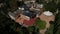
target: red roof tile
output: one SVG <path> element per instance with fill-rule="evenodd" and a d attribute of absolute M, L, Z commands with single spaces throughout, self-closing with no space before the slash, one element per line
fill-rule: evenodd
<path fill-rule="evenodd" d="M 36 19 L 37 18 L 32 18 L 29 20 L 24 20 L 24 24 L 28 26 L 30 26 L 34 24 Z"/>

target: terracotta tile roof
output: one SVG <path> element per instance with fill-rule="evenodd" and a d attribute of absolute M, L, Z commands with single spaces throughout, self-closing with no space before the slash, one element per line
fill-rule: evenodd
<path fill-rule="evenodd" d="M 33 18 L 29 20 L 24 20 L 24 24 L 28 26 L 30 26 L 34 24 L 36 19 L 37 18 Z"/>

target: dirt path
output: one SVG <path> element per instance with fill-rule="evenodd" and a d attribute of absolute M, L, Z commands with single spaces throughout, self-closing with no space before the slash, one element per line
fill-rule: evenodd
<path fill-rule="evenodd" d="M 44 30 L 40 30 L 40 33 L 43 34 L 44 34 L 48 27 L 49 29 L 50 26 L 49 21 L 54 21 L 54 15 L 50 16 L 49 17 L 43 14 L 42 13 L 39 17 L 41 20 L 46 21 L 46 28 Z"/>

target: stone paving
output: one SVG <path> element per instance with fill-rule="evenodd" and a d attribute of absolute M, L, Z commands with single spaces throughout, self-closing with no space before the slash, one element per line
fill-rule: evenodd
<path fill-rule="evenodd" d="M 42 13 L 39 17 L 41 20 L 46 21 L 46 28 L 42 30 L 40 30 L 40 32 L 41 34 L 45 34 L 45 33 L 48 27 L 49 29 L 50 26 L 49 21 L 54 21 L 55 17 L 54 15 L 50 16 L 47 16 Z"/>

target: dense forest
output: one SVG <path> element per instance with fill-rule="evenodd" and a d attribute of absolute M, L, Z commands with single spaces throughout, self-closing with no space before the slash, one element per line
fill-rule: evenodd
<path fill-rule="evenodd" d="M 56 14 L 54 26 L 54 31 L 53 29 L 54 33 L 55 34 L 60 34 L 60 1 L 57 6 L 58 10 L 59 10 L 58 14 Z"/>
<path fill-rule="evenodd" d="M 0 3 L 4 3 L 4 7 L 1 7 L 0 10 L 0 33 L 5 34 L 13 34 L 11 33 L 15 34 L 19 34 L 18 30 L 19 31 L 18 29 L 17 31 L 17 27 L 19 29 L 20 28 L 20 34 L 24 34 L 25 33 L 26 34 L 31 33 L 27 31 L 29 30 L 28 29 L 24 27 L 21 27 L 22 26 L 16 23 L 16 22 L 11 19 L 10 18 L 7 14 L 8 14 L 8 10 L 6 9 L 11 8 L 9 4 L 9 1 L 7 0 L 0 0 Z M 45 2 L 41 1 L 40 2 L 45 4 L 45 9 L 48 10 L 49 10 L 54 13 L 56 10 L 57 7 L 59 11 L 59 13 L 55 15 L 55 22 L 54 20 L 53 25 L 52 23 L 50 27 L 46 32 L 46 34 L 60 34 L 60 2 L 57 3 L 57 4 L 54 2 L 55 3 L 51 2 L 46 5 Z M 39 34 L 38 31 L 39 31 L 38 27 L 37 30 L 35 26 L 31 26 L 33 27 L 32 31 L 33 29 L 32 34 L 34 33 L 37 34 L 35 33 Z M 38 2 L 39 4 L 39 1 L 35 1 Z M 59 1 L 60 1 L 60 0 L 57 0 Z M 50 6 L 50 7 L 49 8 L 49 6 Z M 14 8 L 13 7 L 13 9 L 14 9 Z M 36 31 L 37 31 L 37 32 L 36 33 Z M 22 32 L 23 32 L 23 33 L 22 33 Z"/>

